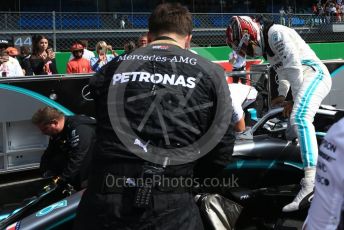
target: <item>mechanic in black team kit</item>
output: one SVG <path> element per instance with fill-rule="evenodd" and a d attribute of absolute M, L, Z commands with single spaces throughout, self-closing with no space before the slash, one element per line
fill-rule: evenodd
<path fill-rule="evenodd" d="M 91 94 L 95 101 L 97 125 L 96 133 L 97 139 L 95 148 L 91 175 L 89 179 L 89 186 L 83 195 L 77 213 L 75 229 L 131 229 L 136 230 L 145 229 L 202 230 L 203 226 L 198 209 L 190 192 L 190 187 L 182 183 L 183 179 L 192 179 L 194 163 L 202 156 L 210 152 L 223 153 L 231 153 L 233 146 L 233 136 L 226 135 L 230 126 L 231 102 L 223 70 L 218 66 L 187 50 L 190 46 L 192 27 L 192 18 L 188 10 L 179 4 L 166 3 L 157 6 L 149 18 L 148 46 L 115 58 L 100 70 L 90 81 Z M 174 183 L 165 183 L 174 179 Z"/>
<path fill-rule="evenodd" d="M 75 189 L 79 190 L 87 185 L 89 166 L 92 156 L 92 152 L 95 141 L 95 129 L 96 119 L 82 115 L 66 116 L 61 112 L 54 108 L 50 107 L 45 107 L 38 110 L 32 117 L 32 122 L 40 129 L 43 134 L 50 136 L 48 148 L 45 151 L 41 159 L 40 167 L 43 177 L 53 177 L 55 183 L 68 183 L 74 186 Z"/>

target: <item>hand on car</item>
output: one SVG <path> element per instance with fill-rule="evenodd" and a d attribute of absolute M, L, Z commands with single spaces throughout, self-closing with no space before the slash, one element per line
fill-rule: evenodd
<path fill-rule="evenodd" d="M 284 109 L 282 113 L 283 116 L 289 118 L 293 108 L 293 102 L 291 101 L 287 101 L 283 102 L 283 105 Z"/>

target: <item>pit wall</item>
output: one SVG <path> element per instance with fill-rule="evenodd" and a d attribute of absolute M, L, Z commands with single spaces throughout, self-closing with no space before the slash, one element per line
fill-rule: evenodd
<path fill-rule="evenodd" d="M 344 42 L 339 42 L 337 43 L 311 43 L 310 46 L 315 52 L 321 60 L 344 59 Z M 200 55 L 212 61 L 220 62 L 222 66 L 227 70 L 225 71 L 231 71 L 231 65 L 225 63 L 228 59 L 228 54 L 232 51 L 227 45 L 222 47 L 203 47 L 191 48 L 195 51 Z M 70 52 L 57 52 L 56 55 L 57 69 L 60 74 L 64 74 L 66 71 L 66 65 L 68 61 L 70 56 Z M 123 53 L 123 50 L 118 50 L 117 53 L 119 54 Z M 256 60 L 253 62 L 257 62 Z"/>

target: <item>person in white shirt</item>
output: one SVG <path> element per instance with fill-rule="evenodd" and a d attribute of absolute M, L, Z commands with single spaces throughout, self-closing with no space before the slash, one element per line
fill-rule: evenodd
<path fill-rule="evenodd" d="M 1 51 L 0 52 L 0 76 L 3 77 L 19 77 L 24 76 L 23 71 L 17 59 L 10 57 L 7 51 L 3 50 Z"/>
<path fill-rule="evenodd" d="M 239 51 L 240 52 L 236 52 L 234 49 L 229 55 L 229 61 L 233 66 L 233 71 L 240 71 L 244 72 L 246 69 L 246 55 L 243 53 Z M 240 78 L 242 84 L 246 84 L 246 77 L 244 73 L 242 76 L 238 75 L 232 76 L 233 82 L 234 83 L 238 83 Z"/>
<path fill-rule="evenodd" d="M 126 24 L 124 19 L 121 19 L 119 22 L 120 29 L 125 29 L 125 24 Z"/>
<path fill-rule="evenodd" d="M 317 164 L 314 196 L 305 222 L 303 228 L 305 230 L 336 230 L 341 220 L 341 214 L 344 208 L 344 167 L 343 169 L 344 161 L 344 146 L 343 142 L 344 132 L 344 119 L 342 119 L 333 125 L 327 133 L 319 149 L 319 156 Z"/>
<path fill-rule="evenodd" d="M 95 57 L 95 56 L 94 52 L 91 51 L 86 48 L 88 48 L 88 44 L 87 40 L 79 40 L 74 43 L 81 44 L 84 48 L 84 50 L 82 58 L 89 60 L 91 60 L 91 58 Z M 69 60 L 69 61 L 73 59 L 74 57 L 71 53 Z"/>
<path fill-rule="evenodd" d="M 305 176 L 301 181 L 301 189 L 293 201 L 293 202 L 285 206 L 282 211 L 289 212 L 299 210 L 299 204 L 313 191 L 318 153 L 318 146 L 313 123 L 314 117 L 322 101 L 330 91 L 332 83 L 330 74 L 327 68 L 295 30 L 282 25 L 275 24 L 262 18 L 258 19 L 253 19 L 247 16 L 233 16 L 227 29 L 227 42 L 233 49 L 241 51 L 252 57 L 259 56 L 264 56 L 276 72 L 279 78 L 278 97 L 272 100 L 272 105 L 282 104 L 284 108 L 283 114 L 290 118 L 291 126 L 297 134 L 300 147 Z M 291 88 L 294 102 L 289 101 L 285 101 L 289 88 Z"/>
<path fill-rule="evenodd" d="M 246 85 L 231 83 L 233 84 L 228 84 L 229 89 L 232 100 L 233 112 L 232 116 L 232 120 L 231 120 L 234 125 L 234 128 L 236 132 L 242 132 L 246 129 L 245 118 L 243 108 L 244 104 L 247 103 L 254 102 L 256 99 L 258 91 L 254 87 Z"/>
<path fill-rule="evenodd" d="M 282 6 L 279 11 L 280 15 L 280 24 L 285 25 L 286 23 L 286 18 L 285 20 L 286 13 L 283 6 Z"/>

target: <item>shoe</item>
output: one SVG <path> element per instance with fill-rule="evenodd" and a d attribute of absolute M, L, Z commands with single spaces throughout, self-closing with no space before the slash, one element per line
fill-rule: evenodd
<path fill-rule="evenodd" d="M 303 178 L 300 183 L 301 185 L 301 189 L 297 195 L 291 203 L 283 207 L 282 211 L 285 212 L 291 212 L 299 210 L 302 205 L 299 204 L 304 203 L 310 203 L 311 200 L 313 196 L 314 182 L 314 180 L 310 179 Z"/>

